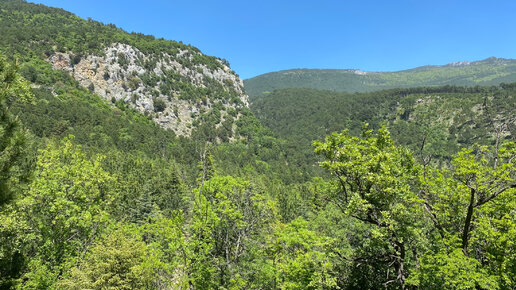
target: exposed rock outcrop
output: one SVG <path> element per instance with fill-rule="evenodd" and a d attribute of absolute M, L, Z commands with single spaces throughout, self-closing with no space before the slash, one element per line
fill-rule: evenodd
<path fill-rule="evenodd" d="M 139 111 L 148 115 L 159 125 L 172 130 L 178 135 L 189 136 L 194 126 L 194 121 L 200 118 L 201 113 L 208 113 L 216 103 L 221 103 L 223 111 L 245 107 L 249 105 L 247 96 L 244 91 L 242 81 L 223 61 L 217 60 L 218 65 L 210 67 L 202 62 L 196 61 L 196 57 L 203 56 L 200 52 L 181 50 L 177 55 L 161 54 L 145 54 L 134 47 L 126 44 L 116 43 L 106 48 L 103 55 L 94 55 L 78 56 L 67 53 L 57 52 L 48 59 L 53 68 L 67 71 L 83 86 L 88 88 L 109 101 L 123 101 Z M 222 122 L 227 114 L 222 113 L 220 117 Z"/>

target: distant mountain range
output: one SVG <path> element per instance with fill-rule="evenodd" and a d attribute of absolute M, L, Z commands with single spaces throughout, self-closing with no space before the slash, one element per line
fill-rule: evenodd
<path fill-rule="evenodd" d="M 265 95 L 277 89 L 290 88 L 307 88 L 340 92 L 364 92 L 395 88 L 404 88 L 426 86 L 442 86 L 446 85 L 467 86 L 483 85 L 484 86 L 497 85 L 501 83 L 516 82 L 516 60 L 492 57 L 484 60 L 471 62 L 467 61 L 455 62 L 445 65 L 429 65 L 396 72 L 367 72 L 355 69 L 294 69 L 268 73 L 244 80 L 244 85 L 247 93 L 251 98 L 256 96 Z"/>

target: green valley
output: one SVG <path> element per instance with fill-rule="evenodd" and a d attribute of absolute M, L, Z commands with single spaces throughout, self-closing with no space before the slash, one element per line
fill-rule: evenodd
<path fill-rule="evenodd" d="M 129 33 L 113 25 L 82 18 L 64 10 L 18 0 L 0 0 L 0 289 L 512 289 L 516 288 L 516 106 L 515 61 L 498 59 L 390 73 L 367 73 L 339 70 L 296 70 L 273 73 L 242 81 L 226 60 L 208 55 L 191 45 L 139 33 Z"/>

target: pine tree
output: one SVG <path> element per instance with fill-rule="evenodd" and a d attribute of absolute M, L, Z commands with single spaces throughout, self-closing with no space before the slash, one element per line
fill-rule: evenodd
<path fill-rule="evenodd" d="M 9 112 L 9 103 L 15 99 L 30 100 L 33 98 L 28 82 L 21 77 L 17 72 L 17 66 L 9 65 L 0 54 L 0 206 L 9 201 L 12 197 L 11 183 L 16 179 L 15 169 L 19 166 L 24 153 L 25 147 L 27 140 L 27 133 L 22 129 L 19 120 Z"/>

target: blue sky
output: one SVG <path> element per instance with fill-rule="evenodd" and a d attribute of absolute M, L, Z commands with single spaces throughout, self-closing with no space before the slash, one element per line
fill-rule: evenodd
<path fill-rule="evenodd" d="M 493 56 L 507 58 L 516 58 L 516 1 L 475 1 L 433 0 L 336 1 L 274 0 L 241 1 L 207 0 L 203 1 L 149 0 L 142 1 L 98 0 L 79 1 L 71 0 L 39 0 L 34 2 L 65 9 L 81 17 L 114 24 L 129 32 L 140 32 L 186 43 L 197 47 L 207 54 L 227 59 L 235 71 L 244 79 L 268 72 L 294 68 L 351 68 L 369 71 L 396 71 L 429 64 L 438 65 L 456 61 L 484 59 Z"/>

